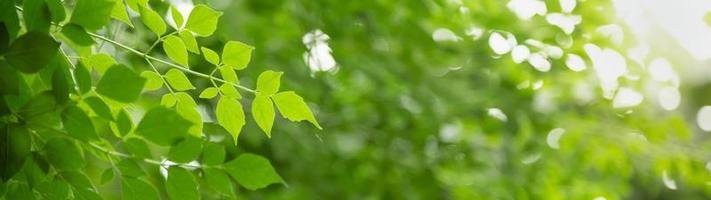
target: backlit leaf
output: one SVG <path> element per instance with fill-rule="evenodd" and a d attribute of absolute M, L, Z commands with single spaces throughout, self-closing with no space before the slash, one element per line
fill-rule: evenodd
<path fill-rule="evenodd" d="M 163 81 L 162 76 L 152 71 L 144 71 L 139 75 L 144 78 L 146 79 L 145 89 L 148 90 L 156 90 L 161 88 L 163 84 Z"/>
<path fill-rule="evenodd" d="M 254 48 L 254 47 L 248 45 L 238 41 L 230 41 L 225 44 L 223 49 L 222 56 L 222 62 L 227 66 L 229 66 L 239 70 L 246 68 L 249 63 L 251 59 L 251 54 Z"/>
<path fill-rule="evenodd" d="M 227 130 L 233 137 L 235 144 L 243 126 L 244 126 L 245 122 L 245 118 L 244 113 L 242 106 L 236 99 L 222 96 L 218 102 L 216 109 L 216 113 L 217 119 L 219 124 Z"/>
<path fill-rule="evenodd" d="M 172 60 L 183 66 L 188 66 L 188 55 L 187 50 L 184 43 L 183 44 L 183 40 L 175 36 L 172 35 L 167 37 L 163 40 L 163 49 L 168 57 Z"/>
<path fill-rule="evenodd" d="M 112 120 L 114 119 L 111 113 L 111 111 L 107 104 L 105 104 L 105 102 L 99 98 L 94 96 L 84 98 L 84 102 L 93 110 L 96 115 L 101 117 L 107 120 Z"/>
<path fill-rule="evenodd" d="M 215 97 L 218 94 L 219 90 L 217 88 L 213 87 L 208 87 L 201 92 L 199 96 L 201 98 L 207 99 L 211 99 Z"/>
<path fill-rule="evenodd" d="M 275 116 L 275 112 L 272 101 L 269 97 L 258 93 L 254 99 L 252 105 L 252 114 L 254 119 L 259 127 L 265 132 L 268 137 L 271 137 L 271 131 L 273 124 Z"/>
<path fill-rule="evenodd" d="M 200 4 L 194 7 L 190 14 L 186 23 L 185 28 L 195 33 L 199 36 L 203 36 L 204 37 L 212 35 L 216 29 L 218 22 L 219 18 L 222 14 L 222 12 L 216 11 L 205 5 Z"/>
<path fill-rule="evenodd" d="M 183 91 L 187 90 L 196 89 L 195 88 L 191 83 L 184 73 L 182 71 L 175 69 L 170 69 L 165 75 L 165 77 L 167 81 L 170 85 L 173 88 L 178 91 Z"/>
<path fill-rule="evenodd" d="M 266 96 L 268 96 L 276 93 L 279 89 L 280 83 L 280 79 L 283 73 L 284 72 L 277 72 L 269 70 L 261 73 L 258 78 L 257 83 L 257 91 Z"/>
<path fill-rule="evenodd" d="M 138 158 L 151 158 L 151 152 L 148 146 L 144 140 L 138 138 L 132 137 L 133 138 L 129 138 L 124 142 L 124 146 L 125 150 L 134 156 Z"/>
<path fill-rule="evenodd" d="M 196 54 L 200 54 L 200 51 L 199 51 L 197 42 L 195 38 L 191 32 L 187 31 L 181 31 L 179 34 L 180 37 L 183 41 L 188 51 L 192 52 Z"/>
<path fill-rule="evenodd" d="M 79 25 L 90 31 L 95 31 L 99 29 L 108 23 L 110 19 L 111 14 L 115 4 L 115 0 L 78 0 L 74 9 L 72 13 L 71 22 Z"/>
<path fill-rule="evenodd" d="M 141 19 L 144 24 L 145 25 L 153 32 L 157 34 L 159 36 L 166 32 L 166 25 L 165 23 L 159 14 L 151 9 L 145 6 L 139 6 L 140 19 Z"/>
<path fill-rule="evenodd" d="M 292 91 L 287 91 L 285 92 L 281 92 L 276 94 L 272 97 L 279 111 L 283 117 L 295 122 L 306 120 L 308 121 L 318 128 L 322 129 L 316 120 L 310 109 L 305 102 L 302 97 L 301 97 Z"/>
<path fill-rule="evenodd" d="M 205 59 L 206 60 L 210 63 L 216 66 L 219 65 L 220 61 L 220 58 L 218 54 L 214 51 L 210 49 L 205 47 L 201 47 L 201 49 Z"/>

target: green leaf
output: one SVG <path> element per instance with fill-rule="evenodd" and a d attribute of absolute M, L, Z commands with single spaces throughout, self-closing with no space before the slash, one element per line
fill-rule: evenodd
<path fill-rule="evenodd" d="M 173 88 L 178 91 L 183 91 L 187 90 L 196 89 L 195 88 L 191 83 L 184 73 L 182 71 L 175 69 L 170 69 L 165 75 L 165 77 L 167 81 L 170 85 Z"/>
<path fill-rule="evenodd" d="M 215 97 L 218 94 L 219 90 L 217 88 L 213 87 L 209 87 L 205 89 L 200 93 L 199 97 L 205 99 L 211 99 Z"/>
<path fill-rule="evenodd" d="M 72 42 L 80 46 L 89 46 L 94 44 L 94 40 L 91 37 L 84 29 L 84 28 L 76 24 L 71 23 L 64 26 L 63 27 L 61 33 Z"/>
<path fill-rule="evenodd" d="M 275 112 L 272 101 L 269 97 L 258 93 L 252 103 L 252 114 L 254 119 L 259 127 L 265 132 L 268 137 L 271 137 L 271 131 L 273 124 L 275 116 Z"/>
<path fill-rule="evenodd" d="M 203 176 L 209 188 L 221 194 L 228 196 L 234 196 L 234 188 L 233 184 L 228 175 L 224 172 L 220 170 L 212 168 L 203 168 Z"/>
<path fill-rule="evenodd" d="M 202 159 L 202 163 L 206 165 L 218 165 L 223 163 L 225 159 L 225 150 L 224 146 L 215 143 L 209 142 L 204 142 L 203 146 Z"/>
<path fill-rule="evenodd" d="M 280 83 L 280 79 L 283 73 L 284 72 L 277 72 L 269 70 L 261 73 L 258 78 L 257 83 L 257 91 L 261 93 L 266 96 L 268 96 L 276 93 L 279 89 Z"/>
<path fill-rule="evenodd" d="M 128 138 L 124 143 L 124 147 L 126 151 L 135 156 L 139 158 L 151 158 L 152 156 L 151 152 L 148 146 L 144 140 L 138 138 L 132 137 L 133 138 Z"/>
<path fill-rule="evenodd" d="M 39 94 L 35 96 L 22 106 L 18 112 L 19 115 L 25 120 L 28 127 L 31 128 L 54 127 L 55 124 L 59 124 L 61 120 L 57 115 L 55 118 L 55 109 L 57 104 L 52 94 L 48 91 Z"/>
<path fill-rule="evenodd" d="M 219 18 L 223 13 L 218 11 L 216 11 L 205 5 L 200 4 L 200 5 L 195 6 L 189 15 L 187 22 L 184 28 L 195 33 L 199 36 L 203 36 L 204 37 L 212 35 L 215 30 L 216 30 Z"/>
<path fill-rule="evenodd" d="M 87 64 L 91 67 L 93 68 L 102 75 L 112 66 L 118 63 L 113 59 L 113 57 L 107 54 L 95 54 L 90 56 L 87 60 Z"/>
<path fill-rule="evenodd" d="M 20 91 L 20 83 L 21 77 L 17 70 L 11 67 L 4 62 L 0 60 L 0 93 L 7 95 L 18 95 Z"/>
<path fill-rule="evenodd" d="M 58 23 L 63 22 L 66 17 L 66 12 L 62 3 L 60 0 L 45 0 L 46 3 L 49 10 L 51 14 L 51 18 L 53 22 Z"/>
<path fill-rule="evenodd" d="M 202 52 L 205 59 L 206 60 L 210 63 L 216 66 L 218 66 L 220 62 L 220 58 L 218 54 L 214 51 L 210 49 L 205 47 L 201 47 Z"/>
<path fill-rule="evenodd" d="M 87 68 L 80 62 L 79 61 L 74 70 L 74 76 L 76 80 L 80 95 L 86 94 L 88 92 L 92 89 L 92 79 L 90 74 Z"/>
<path fill-rule="evenodd" d="M 149 0 L 125 0 L 127 6 L 131 9 L 136 12 L 139 12 L 139 7 L 142 6 L 146 6 Z"/>
<path fill-rule="evenodd" d="M 139 7 L 140 18 L 145 25 L 153 32 L 157 34 L 159 36 L 166 32 L 166 27 L 165 23 L 161 17 L 158 13 L 145 6 L 139 6 L 140 8 Z"/>
<path fill-rule="evenodd" d="M 92 123 L 90 119 L 84 111 L 78 107 L 74 106 L 69 106 L 64 109 L 61 115 L 63 124 L 69 135 L 82 141 L 97 140 L 98 136 Z"/>
<path fill-rule="evenodd" d="M 73 194 L 75 199 L 82 200 L 100 200 L 101 198 L 96 192 L 95 188 L 87 176 L 83 172 L 66 171 L 61 174 L 61 177 L 69 183 L 72 187 Z"/>
<path fill-rule="evenodd" d="M 200 114 L 197 110 L 197 105 L 193 99 L 189 94 L 182 92 L 176 92 L 175 95 L 177 101 L 176 104 L 176 110 L 179 115 L 189 121 L 193 124 L 189 129 L 189 133 L 194 136 L 199 137 L 202 135 L 202 128 L 203 124 L 202 118 Z"/>
<path fill-rule="evenodd" d="M 220 86 L 220 91 L 222 94 L 224 96 L 237 99 L 241 99 L 242 98 L 240 94 L 235 88 L 235 87 L 230 84 L 224 84 Z"/>
<path fill-rule="evenodd" d="M 143 71 L 140 75 L 140 76 L 145 78 L 147 81 L 145 85 L 145 89 L 148 90 L 156 90 L 161 88 L 163 84 L 163 82 L 162 77 L 158 74 L 152 71 Z"/>
<path fill-rule="evenodd" d="M 68 199 L 70 192 L 70 187 L 68 183 L 59 179 L 55 178 L 51 180 L 47 179 L 38 185 L 34 189 L 43 195 L 42 196 L 48 199 Z"/>
<path fill-rule="evenodd" d="M 172 199 L 186 199 L 184 200 L 200 199 L 200 194 L 198 190 L 198 185 L 196 180 L 194 176 L 190 172 L 185 169 L 175 166 L 168 168 L 168 175 L 166 185 L 166 189 L 168 196 Z"/>
<path fill-rule="evenodd" d="M 69 82 L 68 77 L 65 71 L 68 68 L 64 68 L 60 67 L 61 68 L 55 68 L 55 69 L 52 75 L 52 91 L 58 103 L 62 104 L 67 102 L 69 98 Z"/>
<path fill-rule="evenodd" d="M 130 116 L 125 110 L 121 109 L 118 113 L 116 117 L 116 125 L 117 129 L 122 136 L 123 136 L 129 133 L 133 127 L 133 122 Z"/>
<path fill-rule="evenodd" d="M 105 184 L 111 181 L 114 177 L 114 172 L 112 167 L 106 169 L 102 172 L 100 182 L 101 184 Z"/>
<path fill-rule="evenodd" d="M 199 51 L 197 42 L 195 38 L 191 32 L 189 31 L 181 31 L 179 34 L 180 37 L 183 41 L 188 51 L 192 52 L 196 54 L 200 54 L 200 51 Z"/>
<path fill-rule="evenodd" d="M 241 155 L 237 158 L 224 164 L 225 170 L 241 185 L 250 190 L 254 190 L 262 188 L 274 183 L 282 183 L 283 181 L 281 177 L 276 172 L 268 160 L 258 155 L 247 153 Z"/>
<path fill-rule="evenodd" d="M 129 103 L 138 99 L 145 83 L 145 79 L 134 72 L 134 71 L 123 65 L 117 64 L 119 65 L 114 65 L 108 69 L 97 85 L 96 92 L 104 96 L 123 103 Z"/>
<path fill-rule="evenodd" d="M 115 0 L 115 5 L 114 5 L 111 13 L 111 17 L 120 21 L 126 24 L 130 27 L 134 27 L 127 13 L 127 12 L 126 8 L 123 2 L 123 0 Z"/>
<path fill-rule="evenodd" d="M 157 189 L 151 184 L 143 180 L 138 178 L 124 177 L 122 181 L 121 194 L 121 200 L 159 200 L 160 198 Z"/>
<path fill-rule="evenodd" d="M 291 121 L 296 122 L 304 120 L 307 120 L 319 129 L 322 129 L 318 122 L 316 120 L 310 109 L 305 102 L 302 97 L 301 97 L 292 91 L 288 91 L 282 92 L 276 94 L 272 97 L 279 111 L 283 117 L 288 119 Z"/>
<path fill-rule="evenodd" d="M 81 150 L 75 143 L 68 139 L 60 137 L 55 137 L 47 142 L 44 148 L 45 153 L 46 152 L 48 161 L 56 168 L 58 169 L 70 171 L 75 170 L 80 170 L 84 167 L 85 163 L 83 154 Z"/>
<path fill-rule="evenodd" d="M 226 82 L 238 83 L 238 78 L 233 68 L 229 66 L 220 66 L 219 69 L 222 76 L 223 80 L 228 81 Z"/>
<path fill-rule="evenodd" d="M 72 14 L 71 22 L 78 24 L 86 29 L 90 31 L 95 31 L 99 29 L 108 23 L 110 19 L 113 8 L 115 4 L 115 0 L 78 0 L 76 4 L 75 8 Z"/>
<path fill-rule="evenodd" d="M 51 14 L 48 6 L 44 0 L 23 0 L 23 11 L 22 13 L 24 18 L 25 26 L 28 31 L 34 31 L 46 33 L 49 31 L 50 24 L 51 18 Z"/>
<path fill-rule="evenodd" d="M 111 113 L 111 111 L 107 104 L 104 101 L 97 97 L 93 96 L 84 99 L 84 102 L 88 104 L 89 106 L 94 112 L 98 116 L 108 120 L 112 120 L 114 119 Z"/>
<path fill-rule="evenodd" d="M 174 143 L 188 134 L 188 130 L 192 124 L 191 122 L 183 118 L 174 110 L 159 106 L 150 110 L 146 113 L 136 129 L 135 133 L 142 136 L 152 142 L 159 145 L 168 146 Z"/>
<path fill-rule="evenodd" d="M 238 70 L 246 68 L 249 63 L 251 59 L 251 54 L 254 48 L 254 47 L 248 45 L 238 41 L 230 41 L 225 44 L 223 49 L 222 56 L 222 61 L 226 66 L 230 66 Z"/>
<path fill-rule="evenodd" d="M 215 112 L 217 117 L 218 123 L 228 131 L 233 137 L 235 144 L 237 144 L 237 140 L 242 128 L 245 123 L 245 119 L 244 112 L 242 106 L 238 101 L 233 98 L 222 96 L 218 102 L 217 107 Z"/>
<path fill-rule="evenodd" d="M 53 38 L 43 33 L 35 32 L 28 32 L 14 41 L 9 50 L 4 56 L 4 57 L 11 66 L 24 73 L 35 73 L 47 66 L 52 59 L 56 56 L 60 43 L 56 42 Z"/>
<path fill-rule="evenodd" d="M 178 163 L 186 163 L 195 160 L 200 154 L 202 150 L 202 143 L 200 139 L 193 137 L 187 137 L 178 143 L 174 146 L 172 146 L 169 152 L 168 157 L 171 161 Z"/>
<path fill-rule="evenodd" d="M 164 94 L 161 99 L 161 105 L 167 107 L 172 107 L 176 104 L 177 100 L 174 94 L 168 93 L 169 94 Z"/>
<path fill-rule="evenodd" d="M 176 29 L 178 29 L 182 28 L 183 24 L 184 21 L 183 16 L 175 7 L 171 5 L 170 8 L 171 16 L 176 26 Z"/>
<path fill-rule="evenodd" d="M 127 177 L 135 177 L 133 178 L 142 177 L 146 175 L 146 174 L 142 168 L 132 159 L 122 159 L 118 162 L 117 167 L 122 176 Z"/>
<path fill-rule="evenodd" d="M 183 66 L 187 66 L 189 65 L 188 60 L 188 54 L 185 45 L 181 39 L 175 36 L 172 35 L 167 37 L 163 40 L 163 49 L 168 57 L 172 60 Z"/>

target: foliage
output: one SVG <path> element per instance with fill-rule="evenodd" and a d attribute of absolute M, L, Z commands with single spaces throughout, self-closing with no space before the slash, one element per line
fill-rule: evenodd
<path fill-rule="evenodd" d="M 298 115 L 320 128 L 304 99 L 289 90 L 289 101 L 283 104 L 279 86 L 282 73 L 268 70 L 261 74 L 255 90 L 238 81 L 236 70 L 245 70 L 251 59 L 253 47 L 239 41 L 227 41 L 220 56 L 194 37 L 209 37 L 214 33 L 222 13 L 206 5 L 196 5 L 185 19 L 180 11 L 168 3 L 142 0 L 25 0 L 21 1 L 2 1 L 0 8 L 0 66 L 2 77 L 0 105 L 1 180 L 0 195 L 4 199 L 91 199 L 114 198 L 116 192 L 123 199 L 156 199 L 167 197 L 174 199 L 235 198 L 237 185 L 251 191 L 284 182 L 268 160 L 262 156 L 237 150 L 239 135 L 246 121 L 242 104 L 250 101 L 243 94 L 253 99 L 251 115 L 270 138 L 276 111 L 271 104 L 275 101 L 286 118 Z M 205 104 L 217 103 L 210 116 L 198 112 L 198 102 Z M 129 41 L 129 37 L 154 38 L 150 46 L 138 45 Z M 125 26 L 135 33 L 131 36 L 115 34 Z M 163 16 L 170 16 L 173 26 L 168 26 Z M 105 192 L 107 187 L 121 190 Z M 154 36 L 145 36 L 147 31 L 153 32 Z M 163 52 L 154 51 L 160 47 Z"/>

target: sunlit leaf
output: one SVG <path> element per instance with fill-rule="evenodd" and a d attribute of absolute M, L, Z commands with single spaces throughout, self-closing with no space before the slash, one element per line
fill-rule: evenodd
<path fill-rule="evenodd" d="M 229 66 L 239 70 L 246 68 L 249 63 L 251 59 L 251 54 L 254 48 L 254 47 L 248 45 L 238 41 L 230 41 L 225 44 L 223 49 L 222 56 L 222 62 L 227 66 Z"/>
<path fill-rule="evenodd" d="M 263 72 L 258 76 L 257 83 L 257 91 L 266 96 L 268 96 L 276 93 L 279 89 L 280 83 L 280 79 L 283 73 L 284 72 L 277 72 L 269 70 Z"/>
<path fill-rule="evenodd" d="M 279 111 L 283 117 L 295 122 L 306 120 L 308 121 L 321 130 L 321 126 L 319 125 L 310 109 L 305 102 L 302 97 L 301 97 L 292 91 L 287 91 L 285 92 L 281 92 L 276 94 L 272 97 Z"/>
<path fill-rule="evenodd" d="M 173 88 L 178 91 L 183 91 L 187 90 L 196 89 L 195 88 L 191 83 L 190 81 L 182 71 L 175 69 L 170 69 L 165 75 L 165 77 L 167 81 L 170 85 Z"/>
<path fill-rule="evenodd" d="M 210 49 L 205 47 L 201 47 L 201 49 L 205 59 L 206 60 L 210 63 L 216 66 L 219 65 L 220 61 L 220 58 L 218 54 L 214 51 Z"/>
<path fill-rule="evenodd" d="M 217 117 L 218 123 L 228 131 L 232 135 L 235 142 L 236 142 L 241 130 L 245 123 L 245 119 L 244 112 L 242 106 L 236 99 L 222 96 L 219 100 L 215 111 Z"/>
<path fill-rule="evenodd" d="M 115 4 L 115 0 L 78 0 L 74 9 L 72 13 L 71 22 L 79 25 L 90 31 L 94 31 L 99 29 L 105 25 L 109 22 L 112 11 Z"/>
<path fill-rule="evenodd" d="M 211 99 L 215 97 L 218 94 L 219 90 L 217 88 L 213 87 L 208 87 L 201 92 L 199 96 L 201 98 L 207 99 Z"/>
<path fill-rule="evenodd" d="M 152 71 L 144 71 L 139 75 L 144 78 L 146 79 L 145 89 L 148 90 L 156 90 L 161 88 L 163 84 L 163 81 L 162 76 Z"/>
<path fill-rule="evenodd" d="M 188 66 L 188 55 L 186 47 L 184 43 L 183 44 L 183 40 L 178 37 L 172 35 L 167 37 L 163 40 L 163 49 L 169 58 L 174 61 L 183 66 Z"/>
<path fill-rule="evenodd" d="M 194 7 L 190 14 L 186 23 L 185 28 L 195 33 L 199 36 L 203 36 L 204 37 L 212 35 L 216 29 L 218 22 L 219 18 L 222 14 L 222 12 L 216 11 L 205 5 L 200 4 Z"/>
<path fill-rule="evenodd" d="M 268 137 L 271 137 L 271 131 L 273 124 L 275 116 L 275 112 L 273 104 L 271 99 L 267 96 L 261 94 L 257 94 L 252 103 L 252 114 L 254 119 L 259 127 L 265 132 Z"/>
<path fill-rule="evenodd" d="M 140 18 L 145 25 L 153 32 L 160 36 L 161 35 L 166 32 L 166 25 L 165 23 L 159 14 L 151 9 L 145 6 L 139 6 L 139 8 Z"/>

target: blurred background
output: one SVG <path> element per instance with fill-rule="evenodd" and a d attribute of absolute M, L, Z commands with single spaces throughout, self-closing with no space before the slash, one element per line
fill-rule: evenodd
<path fill-rule="evenodd" d="M 710 22 L 711 0 L 666 1 L 662 0 L 546 0 L 378 0 L 356 1 L 324 0 L 172 0 L 185 14 L 196 4 L 206 4 L 224 12 L 215 37 L 199 38 L 201 44 L 218 49 L 228 40 L 239 40 L 256 47 L 250 67 L 240 73 L 241 84 L 251 86 L 259 73 L 265 70 L 285 71 L 281 89 L 298 91 L 308 102 L 323 127 L 320 131 L 305 123 L 293 124 L 279 118 L 269 140 L 250 119 L 234 152 L 251 152 L 268 157 L 288 185 L 274 185 L 258 191 L 239 190 L 238 197 L 250 199 L 654 199 L 711 199 L 711 34 Z M 211 102 L 200 102 L 205 112 L 213 111 Z M 133 45 L 150 45 L 152 37 Z"/>

